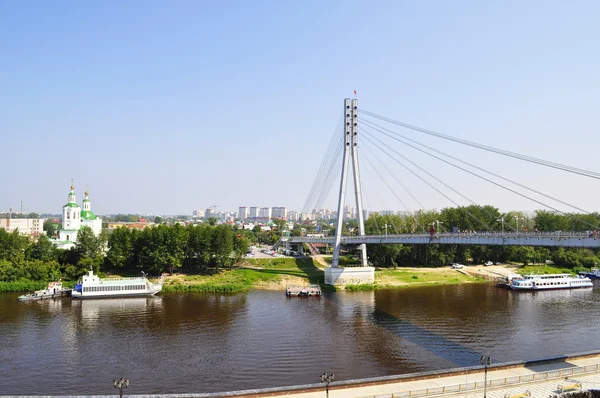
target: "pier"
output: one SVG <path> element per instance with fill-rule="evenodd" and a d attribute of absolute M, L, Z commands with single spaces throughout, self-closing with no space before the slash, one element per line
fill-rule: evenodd
<path fill-rule="evenodd" d="M 304 297 L 317 296 L 321 296 L 321 290 L 319 284 L 310 284 L 308 287 L 306 286 L 290 285 L 286 286 L 286 296 L 291 297 Z"/>

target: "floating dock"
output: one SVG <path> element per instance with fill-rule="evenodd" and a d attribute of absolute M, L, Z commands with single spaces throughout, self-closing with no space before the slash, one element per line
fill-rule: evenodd
<path fill-rule="evenodd" d="M 319 285 L 312 284 L 308 286 L 304 286 L 292 285 L 286 286 L 286 296 L 291 297 L 295 296 L 300 297 L 321 296 L 322 293 Z"/>

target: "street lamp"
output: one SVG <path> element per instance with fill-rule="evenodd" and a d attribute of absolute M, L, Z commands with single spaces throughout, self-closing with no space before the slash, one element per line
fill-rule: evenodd
<path fill-rule="evenodd" d="M 502 234 L 504 234 L 504 223 L 505 219 L 503 215 L 501 218 L 496 221 L 501 221 L 502 225 Z"/>
<path fill-rule="evenodd" d="M 129 385 L 129 380 L 123 377 L 120 379 L 115 379 L 113 382 L 114 387 L 118 389 L 119 389 L 120 398 L 124 397 L 123 396 L 123 389 L 128 387 Z"/>
<path fill-rule="evenodd" d="M 443 224 L 443 222 L 438 220 L 435 220 L 435 222 L 437 226 L 438 236 L 440 232 L 440 224 Z"/>
<path fill-rule="evenodd" d="M 491 356 L 486 357 L 485 355 L 482 355 L 480 359 L 482 366 L 483 364 L 485 368 L 484 385 L 484 398 L 486 398 L 487 388 L 487 372 L 488 366 L 492 365 L 491 364 L 492 358 Z"/>
<path fill-rule="evenodd" d="M 388 224 L 384 224 L 385 231 L 385 235 L 387 238 L 388 230 Z"/>
<path fill-rule="evenodd" d="M 326 397 L 328 398 L 328 393 L 329 385 L 334 379 L 334 374 L 323 373 L 321 376 L 321 383 L 325 383 L 326 387 Z"/>
<path fill-rule="evenodd" d="M 520 220 L 524 220 L 524 218 L 522 217 L 514 216 L 514 217 L 516 221 L 516 234 L 518 234 L 519 230 L 518 221 Z"/>

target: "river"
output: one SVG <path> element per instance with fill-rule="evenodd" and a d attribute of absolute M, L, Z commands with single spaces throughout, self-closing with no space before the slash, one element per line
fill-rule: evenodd
<path fill-rule="evenodd" d="M 322 372 L 334 372 L 337 380 L 370 377 L 477 365 L 482 354 L 491 355 L 494 362 L 528 359 L 600 349 L 600 288 L 529 293 L 508 291 L 489 284 L 456 285 L 419 287 L 372 292 L 348 292 L 326 293 L 322 298 L 286 298 L 283 292 L 255 291 L 239 294 L 167 294 L 159 297 L 77 301 L 68 298 L 35 302 L 18 303 L 16 294 L 0 294 L 0 395 L 23 394 L 114 394 L 112 380 L 124 376 L 132 381 L 127 394 L 158 393 L 199 393 L 317 383 Z"/>

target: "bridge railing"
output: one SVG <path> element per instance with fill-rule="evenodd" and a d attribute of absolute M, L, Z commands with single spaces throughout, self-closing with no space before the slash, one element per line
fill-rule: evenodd
<path fill-rule="evenodd" d="M 375 234 L 368 234 L 364 236 L 342 236 L 346 240 L 359 240 L 365 237 L 372 238 L 412 237 L 419 238 L 465 238 L 478 237 L 501 238 L 513 238 L 517 237 L 521 238 L 525 237 L 538 238 L 585 238 L 596 239 L 600 238 L 600 234 L 594 234 L 593 232 L 581 231 L 567 231 L 545 232 L 493 232 L 484 232 L 470 231 L 468 232 L 437 232 L 433 234 L 427 233 L 388 234 L 387 235 Z M 299 239 L 297 240 L 308 239 L 316 241 L 327 241 L 333 239 L 333 236 L 325 237 L 313 237 L 303 236 L 301 237 L 292 237 L 287 239 L 292 240 Z"/>
<path fill-rule="evenodd" d="M 546 372 L 537 372 L 523 375 L 500 378 L 487 379 L 487 388 L 497 388 L 538 382 L 555 379 L 563 379 L 570 376 L 598 373 L 600 370 L 600 364 L 598 364 L 551 370 Z M 484 390 L 484 381 L 476 381 L 474 382 L 457 384 L 420 389 L 407 390 L 385 394 L 369 395 L 357 397 L 358 398 L 403 398 L 426 397 L 454 393 L 462 393 L 468 391 Z"/>

